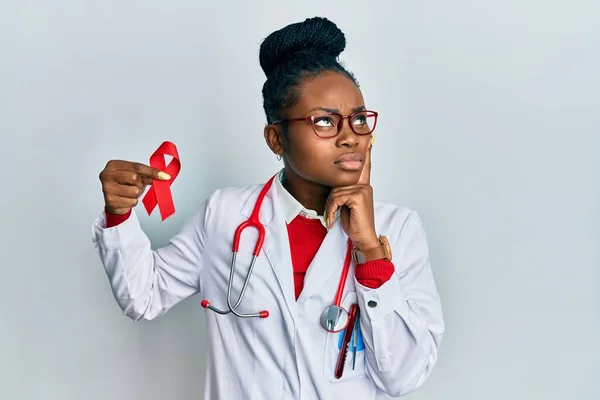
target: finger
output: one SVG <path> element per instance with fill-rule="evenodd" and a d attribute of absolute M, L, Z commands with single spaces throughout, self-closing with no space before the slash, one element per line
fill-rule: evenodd
<path fill-rule="evenodd" d="M 124 185 L 128 185 L 141 187 L 144 185 L 143 178 L 137 172 L 120 170 L 119 171 L 115 171 L 112 175 L 114 182 Z"/>
<path fill-rule="evenodd" d="M 356 185 L 349 187 L 343 187 L 335 188 L 330 194 L 329 198 L 332 199 L 338 197 L 343 197 L 347 199 L 346 205 L 350 206 L 354 206 L 363 202 L 364 202 L 366 197 L 372 195 L 372 189 L 370 185 Z M 325 206 L 327 208 L 327 201 Z"/>
<path fill-rule="evenodd" d="M 142 188 L 147 185 L 151 185 L 153 181 L 153 178 L 141 175 L 135 172 L 127 171 L 118 171 L 114 176 L 114 180 L 120 184 L 124 184 L 137 186 Z"/>
<path fill-rule="evenodd" d="M 343 186 L 332 188 L 330 195 L 349 194 L 358 192 L 365 186 L 363 185 L 356 184 L 356 185 L 347 186 Z"/>
<path fill-rule="evenodd" d="M 112 196 L 126 198 L 137 199 L 143 192 L 143 186 L 126 185 L 122 185 L 115 183 L 108 183 L 104 189 L 105 196 Z"/>
<path fill-rule="evenodd" d="M 107 164 L 107 168 L 115 170 L 132 171 L 138 173 L 142 178 L 146 178 L 164 180 L 169 180 L 171 177 L 166 173 L 160 170 L 142 163 L 128 161 L 118 160 L 112 160 Z"/>
<path fill-rule="evenodd" d="M 338 193 L 334 195 L 330 195 L 325 205 L 325 209 L 326 225 L 329 230 L 333 224 L 335 212 L 342 206 L 346 206 L 351 209 L 355 203 L 357 198 L 356 193 L 352 192 L 353 193 Z"/>
<path fill-rule="evenodd" d="M 148 185 L 152 185 L 153 181 L 153 178 L 147 177 L 141 177 L 143 185 L 144 186 Z"/>
<path fill-rule="evenodd" d="M 171 179 L 170 175 L 160 170 L 141 163 L 132 162 L 132 166 L 133 170 L 142 176 L 142 178 L 146 178 L 162 180 L 167 180 Z"/>
<path fill-rule="evenodd" d="M 367 152 L 364 161 L 363 169 L 360 177 L 358 183 L 361 184 L 370 184 L 371 166 L 371 152 L 375 137 L 373 134 L 369 143 Z"/>
<path fill-rule="evenodd" d="M 105 203 L 108 208 L 114 210 L 133 208 L 138 204 L 138 198 L 123 197 L 112 194 L 105 195 Z"/>

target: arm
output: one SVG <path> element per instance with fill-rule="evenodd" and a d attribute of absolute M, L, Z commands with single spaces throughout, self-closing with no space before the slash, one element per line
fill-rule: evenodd
<path fill-rule="evenodd" d="M 390 237 L 396 271 L 390 279 L 377 288 L 366 287 L 356 280 L 356 287 L 361 315 L 360 324 L 365 344 L 367 374 L 377 387 L 391 396 L 402 396 L 420 387 L 430 374 L 437 360 L 438 351 L 445 327 L 439 298 L 430 267 L 427 240 L 422 224 L 416 213 L 411 213 L 399 237 L 394 240 Z"/>
<path fill-rule="evenodd" d="M 134 320 L 146 319 L 151 320 L 164 313 L 179 302 L 200 291 L 199 278 L 204 255 L 206 234 L 206 212 L 207 202 L 204 202 L 193 217 L 180 232 L 170 239 L 167 246 L 152 251 L 150 241 L 141 228 L 135 212 L 128 214 L 121 220 L 107 228 L 107 219 L 112 218 L 103 211 L 94 223 L 92 228 L 94 246 L 105 268 L 115 299 L 125 314 Z"/>

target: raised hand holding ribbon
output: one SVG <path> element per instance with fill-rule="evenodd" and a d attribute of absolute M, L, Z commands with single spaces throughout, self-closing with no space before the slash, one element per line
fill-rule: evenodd
<path fill-rule="evenodd" d="M 168 141 L 164 141 L 150 158 L 150 166 L 154 168 L 167 173 L 171 178 L 167 180 L 153 180 L 152 185 L 146 194 L 142 201 L 149 216 L 157 205 L 163 221 L 175 212 L 175 208 L 170 187 L 173 182 L 179 173 L 180 169 L 180 162 L 178 152 L 176 146 Z M 166 165 L 165 156 L 171 156 L 172 158 L 168 166 Z"/>
<path fill-rule="evenodd" d="M 136 162 L 121 160 L 110 160 L 99 174 L 105 201 L 105 209 L 115 215 L 123 215 L 128 213 L 134 207 L 138 204 L 138 199 L 142 194 L 146 186 L 152 184 L 154 179 L 163 180 L 167 180 L 171 179 L 166 173 L 155 168 Z"/>

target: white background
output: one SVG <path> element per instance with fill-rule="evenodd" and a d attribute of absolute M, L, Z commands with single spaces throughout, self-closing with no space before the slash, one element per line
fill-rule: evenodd
<path fill-rule="evenodd" d="M 447 328 L 436 369 L 423 388 L 407 397 L 412 400 L 590 400 L 600 398 L 598 290 L 600 201 L 598 155 L 600 148 L 600 4 L 596 1 L 353 1 L 325 2 L 156 0 L 134 1 L 0 1 L 0 124 L 2 165 L 0 247 L 2 258 L 0 300 L 0 399 L 118 400 L 202 398 L 205 349 L 204 317 L 198 296 L 180 304 L 165 316 L 150 323 L 134 323 L 120 313 L 91 242 L 91 224 L 104 206 L 98 174 L 111 157 L 145 162 L 164 139 L 178 144 L 183 168 L 173 187 L 177 213 L 165 222 L 139 208 L 142 223 L 156 247 L 166 243 L 208 194 L 218 187 L 262 183 L 281 166 L 264 143 L 261 89 L 264 77 L 257 61 L 261 39 L 277 28 L 316 15 L 331 17 L 347 35 L 348 47 L 341 57 L 360 80 L 368 106 L 381 112 L 377 142 L 373 152 L 373 183 L 377 199 L 416 208 L 425 222 L 431 246 L 433 268 L 443 302 Z"/>

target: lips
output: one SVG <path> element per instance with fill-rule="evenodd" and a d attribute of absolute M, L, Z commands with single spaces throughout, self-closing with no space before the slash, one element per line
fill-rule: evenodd
<path fill-rule="evenodd" d="M 353 172 L 361 171 L 363 166 L 363 161 L 364 159 L 362 155 L 358 153 L 346 153 L 335 160 L 334 164 L 340 169 L 344 171 Z"/>
<path fill-rule="evenodd" d="M 363 161 L 363 157 L 361 154 L 357 153 L 347 153 L 343 155 L 336 159 L 334 163 L 339 164 L 337 163 L 348 162 L 361 162 Z"/>

